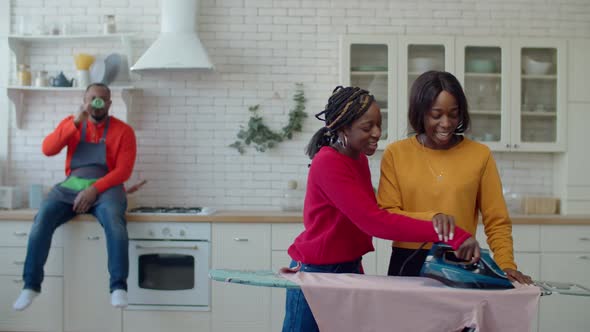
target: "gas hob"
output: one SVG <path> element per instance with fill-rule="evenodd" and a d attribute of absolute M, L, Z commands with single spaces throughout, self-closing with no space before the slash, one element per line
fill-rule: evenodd
<path fill-rule="evenodd" d="M 129 214 L 139 214 L 162 215 L 192 215 L 203 216 L 210 215 L 215 213 L 215 209 L 207 207 L 137 207 L 132 209 L 127 212 Z"/>

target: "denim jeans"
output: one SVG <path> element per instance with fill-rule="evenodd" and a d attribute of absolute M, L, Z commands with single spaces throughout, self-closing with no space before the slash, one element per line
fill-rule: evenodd
<path fill-rule="evenodd" d="M 49 252 L 52 238 L 55 231 L 58 227 L 73 218 L 76 214 L 72 209 L 73 205 L 49 198 L 43 201 L 34 221 L 29 237 L 23 274 L 24 288 L 40 292 L 44 274 L 44 268 Z M 127 281 L 129 265 L 128 250 L 128 239 L 125 216 L 127 205 L 126 201 L 105 200 L 91 208 L 88 212 L 96 217 L 103 228 L 105 233 L 108 259 L 108 269 L 110 276 L 110 283 L 109 287 L 111 292 L 117 289 L 127 290 Z"/>
<path fill-rule="evenodd" d="M 298 289 L 287 289 L 286 309 L 282 332 L 319 332 L 319 329 L 302 291 Z M 300 271 L 305 272 L 336 273 L 350 273 L 361 274 L 361 258 L 352 262 L 324 265 L 320 265 L 302 264 Z M 291 268 L 296 266 L 298 262 L 292 261 L 290 265 Z"/>

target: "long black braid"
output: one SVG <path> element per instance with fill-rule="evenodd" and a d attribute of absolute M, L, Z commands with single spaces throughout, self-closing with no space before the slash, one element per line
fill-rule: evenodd
<path fill-rule="evenodd" d="M 318 130 L 312 137 L 306 149 L 306 154 L 312 159 L 321 148 L 335 143 L 338 139 L 338 132 L 343 128 L 351 125 L 354 121 L 362 116 L 370 107 L 374 100 L 374 96 L 367 91 L 357 87 L 347 87 L 337 86 L 333 91 L 328 103 L 323 111 L 315 115 L 317 119 L 325 122 L 325 126 Z"/>

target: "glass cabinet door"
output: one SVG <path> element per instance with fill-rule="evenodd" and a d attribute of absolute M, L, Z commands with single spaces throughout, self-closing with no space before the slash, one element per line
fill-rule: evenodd
<path fill-rule="evenodd" d="M 521 89 L 520 94 L 520 134 L 519 138 L 521 143 L 556 143 L 557 133 L 557 48 L 533 48 L 525 47 L 520 49 L 520 60 L 522 67 L 520 74 Z"/>
<path fill-rule="evenodd" d="M 470 128 L 465 134 L 469 138 L 484 143 L 494 150 L 510 150 L 510 83 L 509 55 L 510 41 L 506 39 L 484 39 L 462 38 L 457 40 L 457 77 L 461 82 L 467 99 L 471 123 Z"/>
<path fill-rule="evenodd" d="M 381 37 L 363 36 L 347 36 L 343 38 L 341 47 L 342 51 L 341 78 L 342 85 L 347 86 L 355 86 L 369 91 L 375 98 L 381 110 L 382 120 L 382 134 L 379 148 L 384 148 L 387 142 L 391 139 L 392 133 L 395 108 L 391 103 L 395 91 L 394 78 L 396 72 L 394 52 L 395 48 L 394 39 Z"/>
<path fill-rule="evenodd" d="M 398 132 L 397 139 L 402 139 L 413 135 L 413 130 L 408 123 L 408 117 L 409 99 L 412 85 L 418 76 L 429 70 L 447 71 L 452 72 L 454 59 L 453 56 L 453 41 L 451 38 L 431 37 L 405 37 L 400 40 L 400 80 L 402 80 L 400 87 L 398 126 Z"/>
<path fill-rule="evenodd" d="M 465 46 L 464 79 L 464 88 L 469 107 L 471 119 L 471 130 L 469 134 L 471 138 L 478 141 L 499 142 L 502 136 L 502 93 L 502 78 L 501 74 L 503 70 L 501 58 L 502 50 L 500 47 L 475 46 Z"/>

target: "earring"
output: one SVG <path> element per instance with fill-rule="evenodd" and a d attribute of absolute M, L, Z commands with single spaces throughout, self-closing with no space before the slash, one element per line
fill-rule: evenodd
<path fill-rule="evenodd" d="M 347 145 L 347 137 L 344 133 L 343 138 L 343 139 L 339 136 L 337 140 L 337 144 L 338 143 L 344 148 L 346 148 L 348 144 Z"/>

